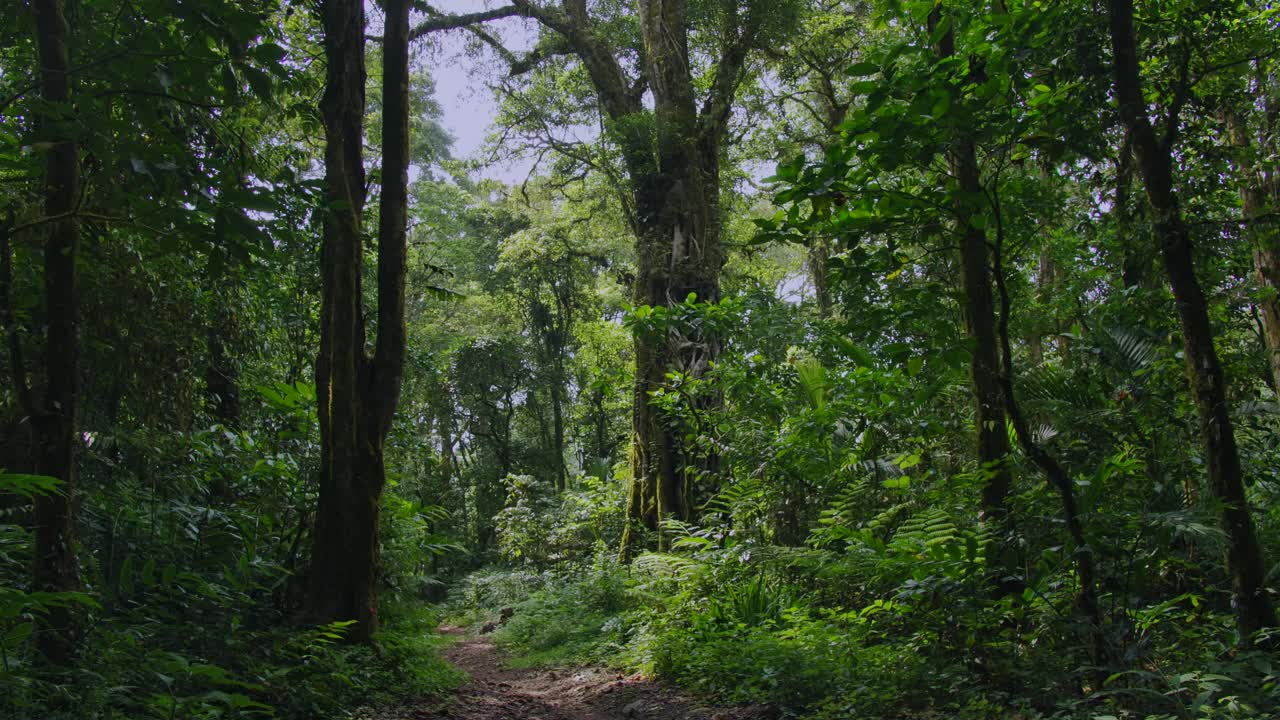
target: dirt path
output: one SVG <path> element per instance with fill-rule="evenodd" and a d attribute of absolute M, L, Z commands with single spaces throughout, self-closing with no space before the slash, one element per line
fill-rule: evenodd
<path fill-rule="evenodd" d="M 761 708 L 718 709 L 705 707 L 678 690 L 639 678 L 600 668 L 541 668 L 515 669 L 504 666 L 504 653 L 485 637 L 467 636 L 459 628 L 442 628 L 443 632 L 461 638 L 445 652 L 446 658 L 468 673 L 472 678 L 443 709 L 416 709 L 406 716 L 415 720 L 760 720 L 770 716 Z"/>

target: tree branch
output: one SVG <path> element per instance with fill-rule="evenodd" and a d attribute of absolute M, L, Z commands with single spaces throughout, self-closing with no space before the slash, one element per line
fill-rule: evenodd
<path fill-rule="evenodd" d="M 108 216 L 76 210 L 72 210 L 67 212 L 45 217 L 22 224 L 8 227 L 9 235 L 15 235 L 20 232 L 46 224 L 72 218 L 78 218 L 103 222 L 122 223 L 132 222 L 132 218 Z"/>
<path fill-rule="evenodd" d="M 413 2 L 414 8 L 431 16 L 429 19 L 412 28 L 409 34 L 410 42 L 425 35 L 435 32 L 465 28 L 495 20 L 513 17 L 531 17 L 529 6 L 523 3 L 514 4 L 490 10 L 463 14 L 444 14 L 421 2 Z"/>
<path fill-rule="evenodd" d="M 724 5 L 725 18 L 723 29 L 725 38 L 721 46 L 721 54 L 716 66 L 715 77 L 699 114 L 699 119 L 704 140 L 717 136 L 722 131 L 728 120 L 746 61 L 749 49 L 756 39 L 756 23 L 749 17 L 743 20 L 738 10 L 738 4 L 732 0 L 725 0 Z"/>

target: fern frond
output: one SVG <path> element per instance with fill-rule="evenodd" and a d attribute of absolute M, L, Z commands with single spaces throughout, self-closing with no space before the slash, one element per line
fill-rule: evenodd
<path fill-rule="evenodd" d="M 801 390 L 814 409 L 820 410 L 825 407 L 827 397 L 828 385 L 827 370 L 817 358 L 811 357 L 805 357 L 798 360 L 794 364 Z"/>

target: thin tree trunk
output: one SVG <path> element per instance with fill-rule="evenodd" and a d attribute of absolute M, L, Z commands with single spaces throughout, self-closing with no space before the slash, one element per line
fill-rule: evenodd
<path fill-rule="evenodd" d="M 214 246 L 211 250 L 207 264 L 208 282 L 211 289 L 211 307 L 206 336 L 207 364 L 205 370 L 206 403 L 218 423 L 234 431 L 240 429 L 241 403 L 238 364 L 228 350 L 228 345 L 235 342 L 238 326 L 234 305 L 239 289 L 231 270 L 221 259 L 227 256 L 229 215 L 236 210 L 227 206 L 225 196 L 229 191 L 239 189 L 243 184 L 243 174 L 238 169 L 222 180 L 222 197 L 214 221 Z M 213 475 L 212 496 L 221 502 L 231 502 L 234 496 L 229 468 L 221 468 Z M 225 147 L 220 145 L 216 150 L 225 155 Z"/>
<path fill-rule="evenodd" d="M 1056 275 L 1056 269 L 1046 238 L 1039 252 L 1037 277 L 1036 281 L 1037 295 L 1037 300 L 1043 307 L 1050 299 L 1053 282 Z M 1044 357 L 1043 335 L 1045 327 L 1037 322 L 1033 327 L 1027 340 L 1028 346 L 1028 354 L 1030 361 L 1033 366 L 1043 365 Z M 1047 318 L 1055 335 L 1058 329 L 1056 317 Z"/>
<path fill-rule="evenodd" d="M 564 491 L 567 486 L 567 470 L 564 458 L 565 444 L 565 426 L 563 414 L 564 390 L 562 383 L 563 371 L 557 367 L 556 376 L 550 388 L 553 431 L 553 459 L 556 471 L 556 486 L 559 491 Z"/>
<path fill-rule="evenodd" d="M 408 142 L 408 0 L 386 0 L 383 70 L 383 166 L 378 242 L 378 332 L 373 359 L 366 357 L 360 286 L 362 267 L 361 219 L 364 206 L 363 135 L 364 91 L 364 12 L 361 0 L 328 0 L 324 6 L 325 47 L 328 63 L 326 91 L 321 104 L 326 133 L 326 175 L 328 208 L 321 265 L 323 274 L 321 350 L 317 365 L 322 451 L 320 487 L 307 607 L 312 616 L 323 621 L 354 620 L 348 639 L 365 643 L 377 629 L 378 531 L 381 495 L 385 484 L 384 446 L 402 384 L 405 347 L 404 292 L 406 245 Z"/>
<path fill-rule="evenodd" d="M 1008 461 L 1010 447 L 1001 387 L 999 361 L 986 232 L 972 221 L 972 198 L 981 197 L 983 193 L 974 140 L 961 132 L 956 132 L 947 155 L 948 165 L 959 186 L 959 193 L 952 202 L 960 237 L 961 280 L 964 296 L 963 314 L 966 332 L 973 345 L 970 368 L 970 378 L 975 403 L 976 439 L 977 456 L 986 479 L 982 488 L 981 506 L 985 517 L 1003 536 L 1011 528 L 1006 501 L 1013 483 Z M 996 564 L 1001 575 L 996 581 L 1000 592 L 1009 591 L 1016 583 L 1010 580 L 1014 570 L 1010 548 L 1005 548 Z M 954 33 L 948 29 L 939 40 L 935 52 L 940 60 L 955 55 Z M 930 32 L 942 21 L 941 5 L 936 5 L 929 19 Z"/>
<path fill-rule="evenodd" d="M 594 413 L 593 422 L 595 453 L 596 457 L 602 462 L 608 462 L 612 453 L 612 444 L 608 442 L 608 418 L 604 405 L 604 392 L 602 388 L 596 387 L 592 390 L 591 402 Z"/>
<path fill-rule="evenodd" d="M 72 526 L 72 503 L 75 480 L 74 436 L 77 393 L 77 281 L 76 266 L 79 237 L 77 220 L 69 216 L 48 222 L 44 254 L 45 314 L 45 390 L 41 406 L 32 412 L 37 441 L 36 473 L 61 479 L 60 493 L 37 498 L 34 576 L 33 588 L 39 592 L 75 591 L 79 586 Z M 32 6 L 36 25 L 42 99 L 53 106 L 70 103 L 69 29 L 62 0 L 34 0 Z M 52 144 L 45 157 L 45 217 L 66 216 L 75 210 L 79 189 L 79 160 L 77 146 L 54 121 L 45 125 L 45 132 L 52 132 Z M 65 666 L 72 658 L 75 640 L 74 618 L 69 607 L 53 607 L 40 619 L 35 644 L 48 663 Z"/>
<path fill-rule="evenodd" d="M 1253 632 L 1276 625 L 1276 615 L 1265 586 L 1265 567 L 1244 491 L 1242 471 L 1227 400 L 1225 375 L 1217 354 L 1205 296 L 1194 271 L 1191 236 L 1182 214 L 1174 186 L 1172 137 L 1159 141 L 1151 124 L 1142 92 L 1136 43 L 1132 0 L 1108 0 L 1115 78 L 1115 90 L 1121 118 L 1129 130 L 1139 170 L 1153 216 L 1155 231 L 1181 323 L 1188 377 L 1200 417 L 1200 430 L 1204 442 L 1210 487 L 1221 504 L 1220 523 L 1227 536 L 1226 566 L 1232 578 L 1233 602 L 1242 639 L 1245 643 Z"/>
<path fill-rule="evenodd" d="M 451 398 L 445 398 L 445 404 L 439 412 L 439 418 L 440 446 L 442 462 L 442 489 L 447 493 L 458 471 L 458 464 L 457 455 L 454 448 L 456 431 Z"/>
<path fill-rule="evenodd" d="M 1058 493 L 1066 526 L 1073 545 L 1073 555 L 1079 585 L 1075 601 L 1076 608 L 1089 620 L 1088 640 L 1092 664 L 1096 667 L 1104 666 L 1108 658 L 1103 618 L 1098 600 L 1096 567 L 1092 548 L 1085 533 L 1074 485 L 1065 468 L 1035 440 L 1015 395 L 1013 353 L 1009 338 L 1009 325 L 1011 313 L 1011 301 L 1004 279 L 1002 253 L 1004 245 L 1002 231 L 998 231 L 993 260 L 993 273 L 1000 303 L 998 330 L 1002 361 L 1000 379 L 1004 406 L 1023 454 L 1041 470 L 1050 486 Z M 1104 675 L 1096 681 L 1100 687 Z"/>
<path fill-rule="evenodd" d="M 820 318 L 831 319 L 833 312 L 833 305 L 829 285 L 827 264 L 831 255 L 831 246 L 827 239 L 823 238 L 814 240 L 806 252 L 806 264 L 814 288 L 815 298 Z"/>
<path fill-rule="evenodd" d="M 1238 153 L 1237 166 L 1241 181 L 1240 191 L 1245 233 L 1253 247 L 1255 279 L 1261 291 L 1257 301 L 1266 349 L 1272 389 L 1280 393 L 1280 223 L 1266 216 L 1269 211 L 1267 192 L 1264 182 L 1250 155 L 1253 145 L 1246 120 L 1236 111 L 1228 111 L 1226 117 L 1231 144 Z"/>
<path fill-rule="evenodd" d="M 13 301 L 13 272 L 12 231 L 16 224 L 15 214 L 10 207 L 0 221 L 0 325 L 5 337 L 4 349 L 8 372 L 18 401 L 18 406 L 13 416 L 2 419 L 4 433 L 0 443 L 0 466 L 11 472 L 32 473 L 35 441 L 29 420 L 35 407 L 29 384 L 27 365 Z"/>
<path fill-rule="evenodd" d="M 1116 185 L 1114 193 L 1114 212 L 1118 237 L 1121 249 L 1121 283 L 1124 288 L 1147 287 L 1151 284 L 1152 255 L 1148 238 L 1136 232 L 1131 194 L 1134 171 L 1132 143 L 1127 132 L 1116 159 Z"/>
<path fill-rule="evenodd" d="M 241 409 L 238 366 L 228 351 L 228 344 L 234 342 L 237 329 L 237 319 L 231 303 L 239 290 L 230 270 L 220 259 L 228 255 L 228 232 L 229 216 L 236 210 L 227 206 L 225 195 L 242 187 L 244 179 L 237 162 L 237 170 L 223 179 L 220 206 L 215 216 L 213 229 L 214 243 L 207 266 L 210 285 L 213 291 L 211 315 L 206 338 L 208 361 L 205 374 L 207 403 L 219 423 L 236 430 L 240 423 Z M 225 156 L 226 148 L 220 145 L 217 151 Z"/>

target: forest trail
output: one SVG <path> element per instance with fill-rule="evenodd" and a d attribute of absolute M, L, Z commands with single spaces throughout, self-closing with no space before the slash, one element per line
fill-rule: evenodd
<path fill-rule="evenodd" d="M 761 720 L 772 716 L 761 707 L 735 708 L 710 708 L 676 689 L 641 678 L 598 667 L 556 668 L 510 668 L 505 665 L 505 654 L 486 637 L 469 635 L 457 627 L 442 627 L 441 632 L 460 637 L 445 653 L 446 658 L 472 677 L 443 708 L 428 711 L 418 710 L 407 717 L 417 720 Z"/>

